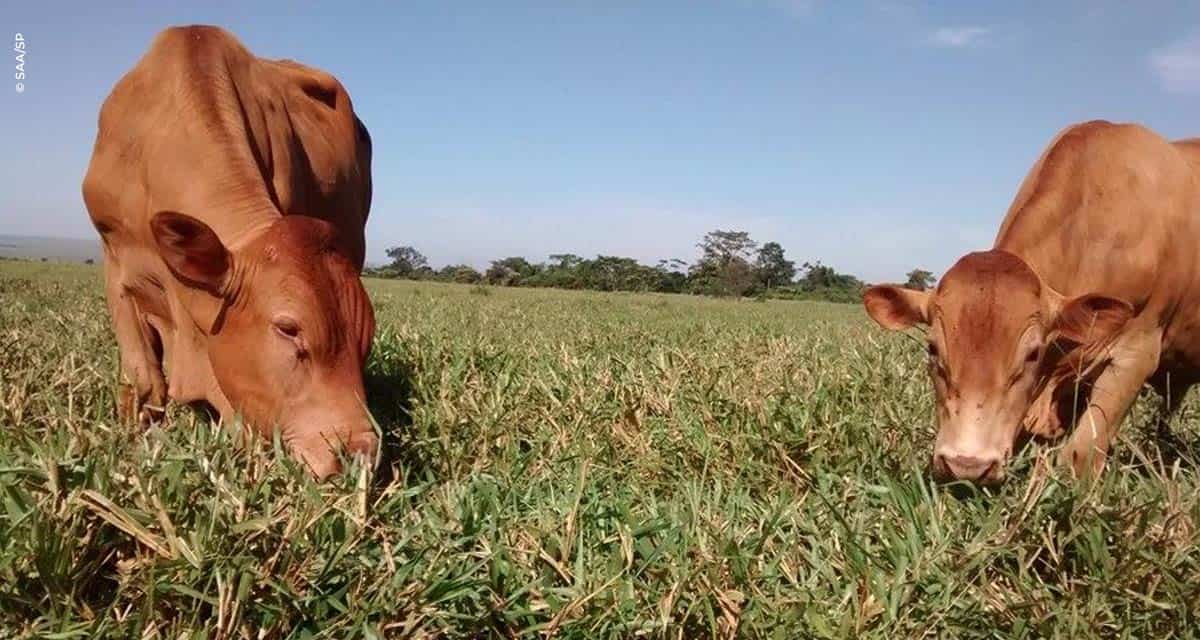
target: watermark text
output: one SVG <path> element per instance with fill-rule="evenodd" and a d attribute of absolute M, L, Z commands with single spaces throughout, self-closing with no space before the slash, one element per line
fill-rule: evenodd
<path fill-rule="evenodd" d="M 23 93 L 25 89 L 26 71 L 25 73 L 26 50 L 26 42 L 23 34 L 18 32 L 14 37 L 13 50 L 15 54 L 15 71 L 14 75 L 15 83 L 15 89 L 17 93 Z"/>

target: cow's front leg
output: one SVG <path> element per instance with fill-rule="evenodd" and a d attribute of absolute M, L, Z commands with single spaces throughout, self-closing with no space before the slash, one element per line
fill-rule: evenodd
<path fill-rule="evenodd" d="M 1061 437 L 1065 429 L 1058 410 L 1058 388 L 1053 382 L 1046 386 L 1037 396 L 1027 412 L 1023 425 L 1026 432 L 1036 437 L 1051 440 Z"/>
<path fill-rule="evenodd" d="M 1145 383 L 1158 367 L 1162 338 L 1157 332 L 1123 336 L 1110 349 L 1110 361 L 1091 386 L 1088 405 L 1076 423 L 1070 438 L 1059 454 L 1060 463 L 1071 468 L 1077 477 L 1097 476 L 1103 469 L 1111 444 L 1123 419 Z"/>
<path fill-rule="evenodd" d="M 128 421 L 135 420 L 144 425 L 161 418 L 164 412 L 166 399 L 166 386 L 162 371 L 161 347 L 157 335 L 142 316 L 133 297 L 122 281 L 119 265 L 114 264 L 112 260 L 105 259 L 106 296 L 119 349 L 121 377 L 118 390 L 117 409 L 120 419 Z"/>

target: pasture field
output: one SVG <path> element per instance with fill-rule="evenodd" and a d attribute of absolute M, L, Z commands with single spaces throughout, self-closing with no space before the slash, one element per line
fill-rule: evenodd
<path fill-rule="evenodd" d="M 728 637 L 766 638 L 1191 637 L 1200 629 L 1200 483 L 1197 476 L 1200 406 L 1189 402 L 1164 436 L 1151 428 L 1155 398 L 1142 398 L 1103 479 L 1088 487 L 1063 480 L 1051 464 L 1052 447 L 1030 446 L 1015 461 L 1008 484 L 994 491 L 933 485 L 926 474 L 934 429 L 921 344 L 874 328 L 857 305 L 715 300 L 680 296 L 565 292 L 369 280 L 379 325 L 369 369 L 369 405 L 390 440 L 395 473 L 358 468 L 321 486 L 271 443 L 249 446 L 196 410 L 174 406 L 163 425 L 144 430 L 115 420 L 116 346 L 109 329 L 99 267 L 3 262 L 0 273 L 0 636 L 61 638 Z"/>

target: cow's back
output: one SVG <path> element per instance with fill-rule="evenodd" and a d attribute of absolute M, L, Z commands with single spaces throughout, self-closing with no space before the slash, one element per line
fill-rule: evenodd
<path fill-rule="evenodd" d="M 1170 323 L 1181 309 L 1195 315 L 1200 309 L 1195 244 L 1200 238 L 1200 220 L 1196 215 L 1199 192 L 1193 162 L 1181 149 L 1141 126 L 1095 121 L 1069 127 L 1052 142 L 1025 180 L 999 231 L 994 247 L 1020 255 L 1056 292 L 1069 296 L 1095 292 L 1133 302 L 1145 323 Z"/>
<path fill-rule="evenodd" d="M 145 252 L 152 245 L 148 219 L 160 210 L 180 211 L 203 221 L 230 245 L 282 215 L 308 215 L 328 220 L 338 229 L 340 249 L 361 268 L 364 252 L 363 230 L 370 205 L 370 141 L 341 85 L 329 74 L 289 61 L 272 61 L 256 58 L 230 34 L 213 26 L 172 27 L 159 34 L 138 64 L 117 83 L 101 109 L 97 139 L 83 190 L 89 212 L 110 254 Z"/>
<path fill-rule="evenodd" d="M 1184 156 L 1192 166 L 1197 175 L 1200 175 L 1200 138 L 1190 138 L 1174 141 L 1174 145 Z"/>

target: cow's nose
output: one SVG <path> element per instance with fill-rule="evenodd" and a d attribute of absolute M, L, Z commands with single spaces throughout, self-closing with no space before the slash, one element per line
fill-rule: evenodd
<path fill-rule="evenodd" d="M 300 446 L 299 451 L 301 459 L 305 461 L 316 479 L 323 480 L 341 472 L 342 468 L 337 449 L 341 449 L 343 455 L 364 458 L 367 465 L 373 464 L 378 450 L 378 438 L 374 431 L 357 432 L 345 440 L 336 441 L 321 433 L 319 440 L 306 442 L 307 446 Z"/>
<path fill-rule="evenodd" d="M 966 480 L 983 484 L 998 482 L 1002 476 L 1000 472 L 1001 457 L 993 455 L 969 455 L 956 452 L 936 452 L 934 466 L 938 474 L 951 479 Z"/>

